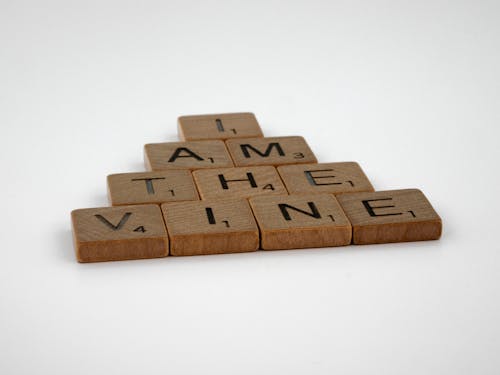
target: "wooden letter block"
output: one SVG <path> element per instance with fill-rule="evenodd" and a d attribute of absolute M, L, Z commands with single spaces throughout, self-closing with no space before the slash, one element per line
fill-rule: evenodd
<path fill-rule="evenodd" d="M 442 221 L 422 192 L 417 189 L 406 189 L 402 190 L 383 191 L 368 193 L 341 194 L 337 198 L 353 227 L 353 244 L 366 244 L 430 240 L 439 239 L 442 229 Z"/>
<path fill-rule="evenodd" d="M 280 175 L 287 189 L 290 194 L 317 193 L 330 193 L 335 194 L 357 192 L 374 192 L 373 187 L 358 163 L 354 162 L 340 162 L 338 163 L 304 164 L 281 166 L 277 168 Z"/>
<path fill-rule="evenodd" d="M 250 198 L 250 204 L 260 229 L 261 237 L 261 248 L 267 250 L 303 248 L 340 246 L 351 244 L 352 229 L 349 221 L 334 196 L 330 194 L 311 194 L 309 195 L 272 196 Z"/>
<path fill-rule="evenodd" d="M 131 173 L 115 174 L 107 176 L 108 190 L 108 197 L 111 205 L 116 206 L 125 205 L 155 203 L 158 204 L 167 202 L 180 201 L 199 200 L 199 196 L 190 171 L 186 170 L 171 170 L 167 171 L 153 172 Z"/>
<path fill-rule="evenodd" d="M 202 199 L 247 198 L 253 196 L 275 194 L 288 194 L 275 168 L 270 166 L 263 167 L 252 167 L 230 168 L 203 170 L 197 170 L 192 173 Z"/>
<path fill-rule="evenodd" d="M 198 115 L 184 116 L 178 117 L 178 132 L 181 140 L 189 141 L 198 140 L 221 139 L 257 137 L 263 137 L 262 131 L 253 113 L 228 113 L 224 114 Z"/>
<path fill-rule="evenodd" d="M 308 163 L 317 163 L 316 158 L 303 137 L 295 136 L 289 137 L 278 137 L 256 138 L 234 139 L 227 140 L 226 144 L 236 166 L 278 165 Z"/>
<path fill-rule="evenodd" d="M 259 245 L 259 237 L 258 228 L 247 201 L 242 199 L 234 200 L 223 201 L 205 201 L 174 203 L 166 203 L 161 206 L 169 234 L 171 246 L 171 255 L 177 256 L 184 255 L 194 255 L 248 252 L 257 250 Z"/>
<path fill-rule="evenodd" d="M 212 141 L 173 142 L 165 143 L 146 144 L 144 148 L 145 163 L 146 169 L 155 171 L 173 169 L 187 169 L 192 170 L 196 169 L 230 167 L 234 165 L 223 141 L 217 140 Z"/>
<path fill-rule="evenodd" d="M 164 257 L 168 255 L 169 247 L 168 237 L 159 205 L 136 205 L 129 206 L 79 209 L 71 212 L 74 242 L 78 262 L 93 262 Z"/>

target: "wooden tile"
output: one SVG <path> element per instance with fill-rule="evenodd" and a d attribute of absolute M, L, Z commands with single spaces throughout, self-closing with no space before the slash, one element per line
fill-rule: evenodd
<path fill-rule="evenodd" d="M 247 138 L 243 139 L 230 139 L 225 142 L 236 166 L 278 165 L 308 163 L 313 163 L 317 162 L 316 158 L 303 137 L 295 136 L 288 137 Z"/>
<path fill-rule="evenodd" d="M 171 170 L 167 171 L 115 174 L 107 176 L 108 192 L 108 197 L 110 204 L 114 206 L 125 205 L 154 203 L 158 204 L 168 202 L 180 201 L 199 200 L 199 196 L 190 171 L 186 170 Z"/>
<path fill-rule="evenodd" d="M 134 205 L 130 206 L 78 209 L 71 212 L 74 241 L 78 262 L 92 262 L 163 257 L 167 256 L 169 248 L 168 237 L 159 205 Z"/>
<path fill-rule="evenodd" d="M 310 194 L 308 195 L 271 196 L 254 197 L 249 200 L 261 233 L 261 248 L 267 250 L 340 246 L 350 244 L 352 232 L 350 223 L 333 195 L 329 194 Z"/>
<path fill-rule="evenodd" d="M 400 190 L 383 191 L 368 193 L 355 193 L 338 195 L 338 200 L 353 226 L 353 244 L 364 244 L 432 240 L 440 238 L 442 226 L 440 218 L 422 192 L 417 189 Z"/>
<path fill-rule="evenodd" d="M 253 113 L 227 113 L 223 114 L 196 115 L 188 116 L 182 116 L 178 118 L 178 131 L 180 139 L 188 141 L 197 140 L 220 139 L 255 137 L 263 137 L 262 131 Z"/>
<path fill-rule="evenodd" d="M 173 169 L 187 169 L 192 170 L 196 169 L 229 167 L 234 166 L 223 141 L 217 140 L 211 141 L 202 141 L 180 142 L 146 144 L 144 148 L 144 153 L 146 169 L 155 171 Z"/>
<path fill-rule="evenodd" d="M 193 172 L 193 176 L 199 192 L 202 199 L 247 198 L 253 196 L 275 194 L 288 194 L 275 168 L 270 166 L 262 167 L 248 167 L 199 170 Z"/>
<path fill-rule="evenodd" d="M 305 164 L 281 166 L 277 168 L 280 175 L 287 189 L 290 194 L 317 193 L 331 193 L 335 194 L 357 192 L 374 192 L 373 187 L 358 163 L 354 162 L 339 162 L 337 163 Z"/>
<path fill-rule="evenodd" d="M 233 199 L 224 201 L 206 201 L 175 203 L 166 203 L 161 206 L 169 234 L 171 246 L 171 255 L 195 255 L 246 252 L 258 250 L 259 238 L 258 228 L 247 201 L 243 199 Z"/>

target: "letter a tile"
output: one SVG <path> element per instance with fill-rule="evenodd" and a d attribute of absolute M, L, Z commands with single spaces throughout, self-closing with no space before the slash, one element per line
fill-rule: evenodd
<path fill-rule="evenodd" d="M 258 228 L 247 201 L 243 199 L 234 199 L 223 201 L 206 201 L 175 203 L 166 203 L 161 206 L 168 230 L 171 243 L 171 255 L 196 255 L 229 253 L 254 251 L 258 249 L 259 243 Z"/>
<path fill-rule="evenodd" d="M 265 250 L 341 246 L 351 244 L 351 225 L 334 196 L 330 194 L 311 194 L 307 195 L 273 196 L 254 197 L 249 200 L 261 233 L 261 248 Z"/>
<path fill-rule="evenodd" d="M 216 139 L 221 139 L 257 137 L 263 137 L 262 131 L 253 113 L 227 113 L 225 114 L 197 115 L 183 116 L 178 118 L 178 130 L 180 139 L 186 141 Z"/>
<path fill-rule="evenodd" d="M 92 262 L 163 257 L 168 255 L 169 248 L 168 237 L 159 205 L 134 205 L 128 206 L 81 209 L 75 210 L 71 213 L 75 247 L 78 261 L 83 262 Z"/>
<path fill-rule="evenodd" d="M 214 141 L 171 142 L 163 143 L 146 144 L 144 148 L 144 157 L 146 169 L 151 171 L 155 171 L 173 169 L 186 169 L 190 170 L 208 168 L 232 167 L 233 163 L 229 154 L 223 141 L 216 140 Z"/>
<path fill-rule="evenodd" d="M 440 238 L 442 228 L 442 221 L 427 199 L 419 189 L 406 189 L 402 190 L 383 191 L 368 193 L 355 193 L 338 195 L 338 200 L 353 226 L 353 244 L 364 244 L 432 240 Z"/>
<path fill-rule="evenodd" d="M 274 137 L 260 138 L 230 139 L 225 142 L 236 166 L 246 166 L 269 165 L 275 166 L 287 164 L 316 163 L 316 158 L 303 137 L 294 136 L 288 137 Z"/>

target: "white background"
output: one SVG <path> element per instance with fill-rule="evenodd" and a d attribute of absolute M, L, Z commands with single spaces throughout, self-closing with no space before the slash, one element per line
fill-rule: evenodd
<path fill-rule="evenodd" d="M 0 300 L 0 374 L 10 374 L 441 374 L 498 374 L 500 370 L 500 247 L 498 241 L 499 210 L 500 6 L 498 1 L 254 1 L 241 2 L 137 1 L 0 1 L 0 127 L 1 131 Z M 144 143 L 176 140 L 176 117 L 183 114 L 254 111 L 267 135 L 304 135 L 321 162 L 358 160 L 377 189 L 422 188 L 444 221 L 444 232 L 441 241 L 323 249 L 282 251 L 78 265 L 73 254 L 69 216 L 71 209 L 107 205 L 105 180 L 106 174 L 143 170 L 142 147 Z"/>

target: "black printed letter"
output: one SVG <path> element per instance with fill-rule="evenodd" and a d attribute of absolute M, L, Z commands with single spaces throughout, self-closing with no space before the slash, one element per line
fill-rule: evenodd
<path fill-rule="evenodd" d="M 181 147 L 177 148 L 168 161 L 169 162 L 175 162 L 177 158 L 186 157 L 190 157 L 194 158 L 199 161 L 203 161 L 204 159 L 189 149 L 185 147 Z M 182 152 L 186 153 L 186 155 L 181 155 Z"/>
<path fill-rule="evenodd" d="M 265 152 L 262 152 L 258 150 L 249 144 L 241 144 L 240 147 L 243 153 L 243 154 L 246 158 L 250 158 L 251 156 L 249 150 L 249 149 L 256 153 L 262 157 L 268 157 L 271 153 L 273 146 L 277 151 L 280 156 L 285 156 L 285 154 L 282 148 L 278 142 L 272 142 L 274 143 L 269 143 L 269 144 Z"/>
<path fill-rule="evenodd" d="M 156 178 L 142 178 L 132 179 L 132 181 L 145 181 L 146 187 L 148 194 L 155 194 L 154 186 L 153 185 L 152 181 L 155 180 L 161 180 L 166 178 L 164 177 L 158 177 Z"/>
<path fill-rule="evenodd" d="M 369 202 L 393 200 L 391 199 L 393 198 L 381 198 L 379 199 L 363 200 L 362 202 L 365 208 L 371 217 L 390 216 L 398 215 L 402 215 L 402 213 L 401 212 L 397 213 L 377 214 L 374 211 L 374 209 L 383 208 L 392 208 L 396 207 L 393 205 L 372 207 Z"/>
<path fill-rule="evenodd" d="M 245 174 L 247 175 L 247 179 L 226 180 L 223 174 L 218 175 L 221 185 L 224 190 L 229 189 L 227 182 L 249 181 L 250 184 L 252 188 L 257 188 L 257 184 L 254 178 L 252 173 L 248 172 L 250 173 Z"/>
<path fill-rule="evenodd" d="M 120 221 L 116 226 L 114 225 L 101 215 L 99 214 L 94 215 L 94 216 L 107 226 L 113 230 L 120 230 L 125 224 L 128 220 L 132 213 L 128 212 L 123 215 L 123 216 Z"/>
<path fill-rule="evenodd" d="M 205 209 L 207 216 L 207 217 L 209 224 L 216 224 L 216 222 L 214 214 L 212 208 L 208 207 L 205 208 Z"/>
<path fill-rule="evenodd" d="M 342 184 L 342 182 L 335 182 L 327 183 L 329 182 L 322 183 L 318 183 L 316 180 L 328 178 L 335 178 L 335 176 L 334 175 L 322 176 L 313 176 L 312 173 L 315 172 L 329 172 L 334 170 L 332 169 L 325 169 L 321 170 L 312 170 L 304 171 L 305 174 L 308 181 L 311 185 L 319 186 L 324 185 L 335 185 Z"/>
<path fill-rule="evenodd" d="M 288 221 L 292 220 L 292 219 L 287 209 L 291 209 L 314 218 L 321 218 L 321 216 L 316 206 L 313 202 L 307 202 L 308 205 L 311 210 L 310 214 L 309 212 L 308 212 L 287 204 L 282 204 L 284 203 L 278 204 L 278 205 L 284 218 Z"/>

